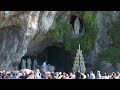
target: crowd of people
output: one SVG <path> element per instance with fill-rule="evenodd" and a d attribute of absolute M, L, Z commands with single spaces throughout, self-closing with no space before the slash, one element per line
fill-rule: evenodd
<path fill-rule="evenodd" d="M 51 69 L 49 69 L 51 70 L 47 69 L 47 61 L 43 62 L 43 63 L 41 67 L 41 69 L 35 68 L 32 70 L 28 68 L 27 69 L 25 68 L 21 69 L 21 70 L 7 71 L 4 70 L 0 71 L 0 79 L 120 79 L 120 74 L 119 72 L 115 73 L 114 72 L 111 74 L 106 73 L 102 74 L 101 73 L 100 71 L 97 71 L 95 75 L 92 70 L 89 74 L 86 74 L 78 72 L 69 72 L 71 73 L 63 72 L 54 72 L 54 68 L 52 72 Z M 25 66 L 24 64 L 23 66 Z"/>
<path fill-rule="evenodd" d="M 78 72 L 72 72 L 68 73 L 64 72 L 56 72 L 44 71 L 40 71 L 39 69 L 32 71 L 34 70 L 27 69 L 23 69 L 19 71 L 11 71 L 13 72 L 9 71 L 4 71 L 6 70 L 0 71 L 0 79 L 120 79 L 120 74 L 119 72 L 115 73 L 114 72 L 110 75 L 105 73 L 102 75 L 101 75 L 100 71 L 97 71 L 96 76 L 91 70 L 90 74 L 85 74 Z"/>

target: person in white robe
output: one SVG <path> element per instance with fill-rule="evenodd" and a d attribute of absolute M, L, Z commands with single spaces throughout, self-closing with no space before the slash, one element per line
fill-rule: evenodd
<path fill-rule="evenodd" d="M 96 79 L 101 79 L 101 76 L 100 71 L 97 71 Z"/>
<path fill-rule="evenodd" d="M 46 72 L 47 68 L 47 63 L 46 65 L 47 61 L 45 61 L 42 65 L 42 71 L 45 72 Z"/>
<path fill-rule="evenodd" d="M 90 79 L 95 79 L 95 76 L 93 72 L 91 70 L 90 75 Z"/>
<path fill-rule="evenodd" d="M 103 77 L 102 75 L 102 79 L 109 79 L 107 75 L 106 74 L 105 72 Z"/>
<path fill-rule="evenodd" d="M 39 69 L 37 69 L 35 75 L 35 79 L 40 79 L 40 73 Z"/>

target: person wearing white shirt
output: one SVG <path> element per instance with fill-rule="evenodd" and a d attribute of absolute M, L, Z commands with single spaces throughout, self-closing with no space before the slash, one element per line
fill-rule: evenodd
<path fill-rule="evenodd" d="M 96 79 L 101 79 L 101 76 L 100 71 L 97 71 Z"/>
<path fill-rule="evenodd" d="M 95 76 L 93 72 L 91 70 L 90 75 L 90 79 L 95 79 Z"/>
<path fill-rule="evenodd" d="M 47 61 L 45 61 L 42 66 L 42 69 L 45 73 L 47 69 L 47 64 L 46 66 Z"/>
<path fill-rule="evenodd" d="M 40 74 L 39 76 L 40 72 L 39 69 L 37 69 L 35 75 L 34 74 L 35 79 L 40 79 Z"/>
<path fill-rule="evenodd" d="M 105 72 L 103 77 L 102 75 L 102 79 L 109 79 L 106 74 Z"/>

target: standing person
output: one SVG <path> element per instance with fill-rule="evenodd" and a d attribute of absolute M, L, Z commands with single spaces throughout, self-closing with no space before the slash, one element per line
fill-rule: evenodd
<path fill-rule="evenodd" d="M 88 73 L 86 76 L 86 79 L 90 79 L 90 75 Z"/>
<path fill-rule="evenodd" d="M 107 75 L 106 74 L 105 72 L 103 77 L 102 75 L 102 79 L 109 79 Z"/>
<path fill-rule="evenodd" d="M 80 79 L 80 75 L 81 77 L 80 72 L 76 72 L 75 75 L 76 76 L 75 79 Z"/>
<path fill-rule="evenodd" d="M 20 79 L 26 79 L 27 78 L 25 73 L 22 73 L 22 76 L 20 76 Z"/>
<path fill-rule="evenodd" d="M 120 74 L 116 73 L 115 79 L 119 79 L 119 75 Z"/>
<path fill-rule="evenodd" d="M 92 70 L 90 73 L 90 79 L 95 79 L 95 76 Z"/>
<path fill-rule="evenodd" d="M 40 79 L 40 73 L 39 69 L 37 69 L 34 76 L 35 76 L 35 79 Z"/>
<path fill-rule="evenodd" d="M 42 65 L 42 71 L 45 72 L 46 72 L 47 66 L 46 62 L 47 64 L 47 61 L 45 61 Z"/>
<path fill-rule="evenodd" d="M 100 71 L 97 71 L 96 79 L 101 79 L 101 76 Z"/>
<path fill-rule="evenodd" d="M 35 79 L 34 76 L 34 72 L 32 70 L 27 78 L 28 79 Z"/>
<path fill-rule="evenodd" d="M 17 79 L 17 74 L 15 73 L 13 73 L 13 79 Z"/>
<path fill-rule="evenodd" d="M 75 72 L 73 72 L 72 75 L 72 79 L 75 79 L 76 75 L 75 77 Z"/>

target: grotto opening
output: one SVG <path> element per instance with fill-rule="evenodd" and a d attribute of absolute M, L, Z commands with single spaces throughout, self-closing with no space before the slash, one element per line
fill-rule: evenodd
<path fill-rule="evenodd" d="M 36 59 L 38 63 L 39 68 L 38 66 L 39 69 L 40 67 L 40 66 L 44 63 L 42 62 L 47 61 L 47 64 L 53 65 L 55 67 L 55 71 L 59 72 L 64 71 L 64 72 L 68 72 L 72 71 L 73 60 L 71 58 L 70 52 L 64 50 L 64 48 L 55 46 L 50 46 L 46 48 L 45 49 L 43 52 L 38 54 L 39 55 L 33 56 L 25 56 L 21 59 L 25 59 L 26 60 L 30 57 L 32 63 L 31 68 L 32 70 L 33 66 L 33 61 Z M 19 65 L 19 69 L 21 69 L 22 63 L 20 63 Z M 20 61 L 22 62 L 22 60 Z"/>

